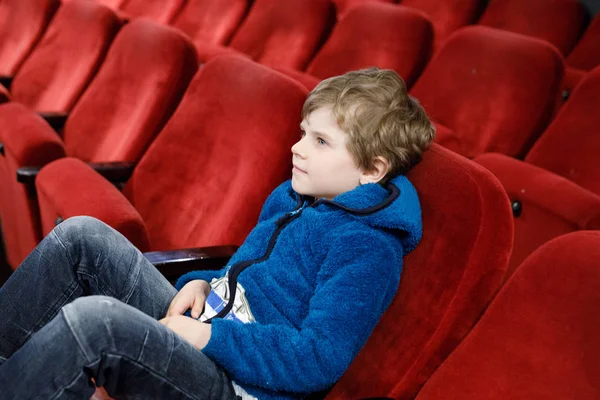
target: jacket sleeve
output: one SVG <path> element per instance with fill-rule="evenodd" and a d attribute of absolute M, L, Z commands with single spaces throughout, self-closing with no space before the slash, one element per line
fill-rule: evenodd
<path fill-rule="evenodd" d="M 390 302 L 398 287 L 402 260 L 402 249 L 398 241 L 389 235 L 373 230 L 356 232 L 352 231 L 339 235 L 333 240 L 320 270 L 314 295 L 310 300 L 308 314 L 299 329 L 289 326 L 256 323 L 242 324 L 227 320 L 216 320 L 212 322 L 212 335 L 203 352 L 226 370 L 234 381 L 277 391 L 305 393 L 326 389 L 338 380 L 362 347 Z"/>

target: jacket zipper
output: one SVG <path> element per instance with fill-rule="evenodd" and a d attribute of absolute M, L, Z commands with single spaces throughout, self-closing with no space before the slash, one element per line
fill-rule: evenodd
<path fill-rule="evenodd" d="M 237 290 L 237 280 L 240 273 L 250 266 L 256 263 L 262 262 L 268 259 L 276 243 L 276 241 L 279 235 L 284 228 L 295 219 L 300 217 L 305 207 L 306 203 L 305 203 L 299 208 L 286 214 L 275 222 L 277 228 L 270 238 L 266 252 L 261 258 L 241 262 L 232 266 L 229 271 L 228 283 L 230 296 L 228 302 L 224 308 L 211 318 L 205 321 L 207 323 L 211 323 L 213 319 L 225 317 L 233 307 Z"/>

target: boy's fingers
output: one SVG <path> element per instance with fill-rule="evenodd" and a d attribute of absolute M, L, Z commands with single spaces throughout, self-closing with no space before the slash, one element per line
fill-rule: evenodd
<path fill-rule="evenodd" d="M 197 293 L 195 296 L 194 304 L 193 304 L 191 312 L 191 316 L 196 319 L 200 317 L 201 314 L 204 307 L 204 300 L 205 302 L 204 295 L 201 293 Z"/>

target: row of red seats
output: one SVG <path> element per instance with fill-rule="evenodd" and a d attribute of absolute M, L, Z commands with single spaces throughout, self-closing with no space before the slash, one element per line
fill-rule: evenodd
<path fill-rule="evenodd" d="M 439 143 L 469 157 L 492 151 L 512 156 L 523 156 L 548 122 L 553 106 L 551 99 L 558 90 L 563 68 L 560 56 L 549 45 L 520 36 L 481 27 L 470 27 L 454 34 L 438 53 L 411 92 L 420 100 L 436 122 Z M 21 193 L 20 187 L 14 180 L 15 172 L 20 166 L 40 166 L 64 153 L 88 161 L 137 161 L 174 108 L 196 67 L 189 42 L 175 31 L 145 21 L 137 21 L 123 28 L 100 72 L 73 113 L 69 116 L 63 134 L 65 149 L 48 151 L 43 156 L 30 149 L 58 140 L 52 133 L 43 140 L 33 134 L 12 136 L 3 140 L 7 153 L 22 152 L 7 173 L 7 179 L 15 185 L 15 193 Z M 30 195 L 28 212 L 22 211 L 24 200 L 16 200 L 24 195 L 16 194 L 4 207 L 4 228 L 11 265 L 17 265 L 39 240 L 41 233 L 36 212 L 37 200 Z M 353 12 L 363 20 L 381 21 L 382 16 L 390 17 L 390 24 L 406 21 L 406 36 L 415 31 L 414 26 L 428 27 L 425 20 L 400 7 L 395 7 L 396 14 L 387 13 L 387 8 L 366 5 L 350 11 L 330 37 L 333 49 L 338 36 L 343 38 L 345 23 L 353 23 Z M 82 10 L 93 16 L 94 7 L 103 11 L 98 13 L 98 26 L 104 29 L 104 37 L 111 38 L 119 19 L 109 18 L 110 12 L 91 2 L 74 1 L 62 7 L 55 21 L 57 26 L 82 28 L 79 24 L 58 23 Z M 513 265 L 517 265 L 532 250 L 546 240 L 566 230 L 540 230 L 544 223 L 535 219 L 527 225 L 530 231 L 543 233 L 522 235 L 522 254 L 515 253 Z M 578 164 L 577 174 L 569 173 L 581 181 L 594 181 L 596 174 L 590 155 L 581 155 L 587 146 L 560 158 L 568 165 Z M 60 69 L 53 62 L 49 67 L 38 61 L 37 50 L 31 57 L 31 73 L 25 66 L 15 79 L 15 88 L 19 89 L 21 80 L 27 83 L 27 76 L 44 78 L 44 71 L 55 76 Z M 88 66 L 75 69 L 68 63 L 62 71 L 75 79 L 77 70 L 83 72 L 80 82 L 88 82 L 102 52 L 97 50 L 90 57 L 85 51 L 80 60 Z M 83 84 L 65 85 L 65 79 L 54 82 L 60 94 L 73 87 L 71 99 L 78 97 Z M 560 128 L 564 138 L 583 132 L 576 123 L 569 123 L 568 129 Z M 568 227 L 573 224 L 571 214 L 555 211 L 562 225 L 566 218 Z M 165 78 L 175 86 L 163 86 L 161 91 L 152 89 Z M 593 127 L 593 113 L 577 120 Z M 16 90 L 14 99 L 27 104 L 27 96 Z M 594 219 L 586 218 L 578 227 L 593 227 Z M 74 33 L 67 31 L 65 44 L 72 47 Z M 17 119 L 17 125 L 5 131 L 20 132 L 22 120 Z M 320 61 L 319 53 L 311 65 L 336 65 Z M 40 45 L 41 60 L 48 53 L 43 41 Z M 532 212 L 528 203 L 523 219 Z M 68 60 L 50 53 L 50 59 Z M 514 199 L 523 206 L 520 196 L 515 192 Z M 329 40 L 323 48 L 324 55 L 328 53 Z M 42 86 L 32 79 L 34 90 Z M 81 23 L 94 26 L 89 18 Z M 553 146 L 561 149 L 560 138 Z M 564 111 L 568 120 L 573 111 Z M 92 116 L 102 113 L 101 121 Z M 570 177 L 567 172 L 556 170 L 564 176 Z M 60 96 L 45 96 L 52 101 Z M 131 66 L 126 72 L 121 65 Z M 52 37 L 57 38 L 51 26 Z M 105 44 L 94 47 L 106 48 Z"/>
<path fill-rule="evenodd" d="M 283 47 L 257 48 L 247 38 L 252 42 L 264 40 L 268 36 L 276 35 L 289 37 L 290 32 L 303 31 L 309 27 L 314 35 L 302 44 L 310 58 L 333 24 L 333 7 L 329 0 L 296 0 L 284 3 L 267 0 L 256 0 L 252 6 L 250 0 L 225 1 L 193 0 L 150 1 L 144 0 L 106 0 L 102 1 L 115 8 L 120 7 L 121 14 L 131 17 L 145 16 L 164 23 L 170 23 L 191 37 L 199 48 L 200 53 L 207 57 L 222 50 L 211 46 L 229 43 L 230 48 L 246 53 L 259 61 L 276 66 L 303 69 L 309 59 L 282 60 L 274 56 L 266 56 L 262 53 L 279 53 Z M 459 0 L 441 3 L 430 0 L 402 0 L 401 4 L 426 15 L 433 23 L 434 33 L 432 48 L 438 48 L 440 43 L 451 33 L 460 27 L 477 22 L 480 12 L 486 8 L 478 24 L 529 35 L 543 39 L 555 45 L 562 54 L 569 54 L 585 28 L 587 17 L 581 5 L 575 0 L 555 0 L 550 3 L 544 0 L 527 1 L 511 0 L 494 0 L 485 8 L 485 0 Z M 14 23 L 6 23 L 0 27 L 1 35 L 9 39 L 0 44 L 0 75 L 13 75 L 35 44 L 58 5 L 60 0 L 4 0 L 0 14 L 9 15 Z M 600 28 L 597 16 L 583 38 L 566 60 L 570 67 L 566 86 L 571 89 L 581 77 L 584 72 L 599 64 Z M 338 15 L 346 15 L 348 10 L 362 3 L 391 3 L 391 0 L 337 0 Z M 231 38 L 238 27 L 242 33 Z M 285 28 L 285 33 L 275 31 Z M 294 42 L 287 40 L 287 46 Z"/>

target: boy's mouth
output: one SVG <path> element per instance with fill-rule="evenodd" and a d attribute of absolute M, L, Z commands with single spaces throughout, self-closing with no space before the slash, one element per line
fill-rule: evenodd
<path fill-rule="evenodd" d="M 293 168 L 293 172 L 295 172 L 307 174 L 307 172 L 301 169 L 297 166 L 294 163 Z"/>

